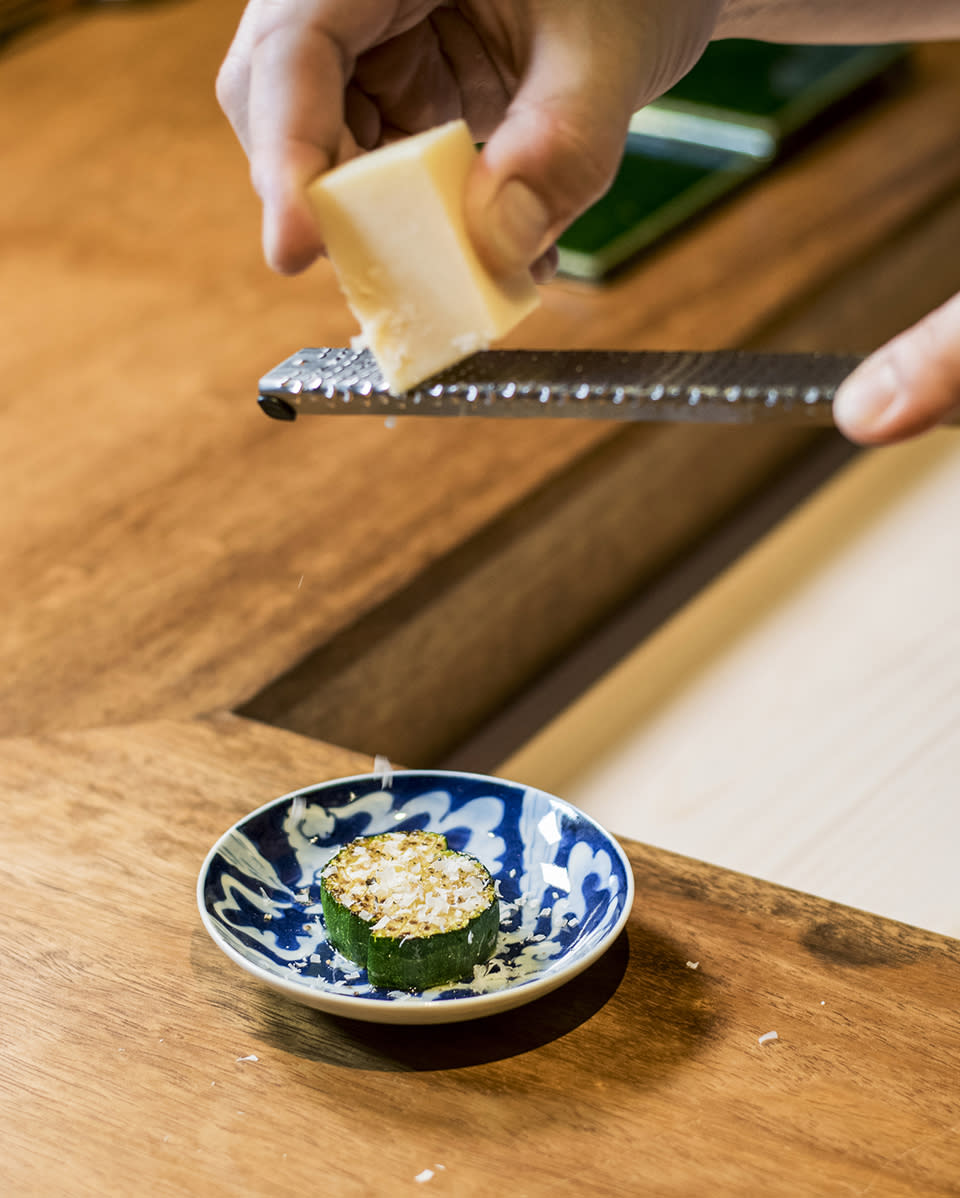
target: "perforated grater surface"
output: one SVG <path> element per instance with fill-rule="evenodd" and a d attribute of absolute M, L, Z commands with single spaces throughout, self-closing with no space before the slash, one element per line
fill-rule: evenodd
<path fill-rule="evenodd" d="M 370 351 L 347 348 L 304 348 L 260 379 L 259 403 L 268 416 L 293 421 L 298 414 L 371 413 L 381 415 L 483 416 L 499 418 L 580 418 L 631 421 L 693 421 L 752 424 L 774 421 L 799 425 L 832 425 L 832 403 L 837 387 L 862 359 L 854 356 L 758 353 L 739 351 L 690 352 L 554 351 L 495 350 L 478 353 L 402 395 L 391 394 Z"/>

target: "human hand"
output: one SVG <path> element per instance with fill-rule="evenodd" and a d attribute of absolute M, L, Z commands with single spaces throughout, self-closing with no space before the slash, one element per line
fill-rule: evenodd
<path fill-rule="evenodd" d="M 960 407 L 960 298 L 959 294 L 872 355 L 839 389 L 834 404 L 836 424 L 850 439 L 863 444 L 881 444 L 901 440 L 932 428 Z"/>
<path fill-rule="evenodd" d="M 486 142 L 469 183 L 466 205 L 467 223 L 479 254 L 495 274 L 511 275 L 539 260 L 541 275 L 551 270 L 550 250 L 558 234 L 608 188 L 619 164 L 631 114 L 672 85 L 698 60 L 715 27 L 720 0 L 415 0 L 250 0 L 218 77 L 216 93 L 250 160 L 252 179 L 263 204 L 264 255 L 275 269 L 293 274 L 309 265 L 324 248 L 304 191 L 315 176 L 365 150 L 462 115 L 476 140 Z"/>

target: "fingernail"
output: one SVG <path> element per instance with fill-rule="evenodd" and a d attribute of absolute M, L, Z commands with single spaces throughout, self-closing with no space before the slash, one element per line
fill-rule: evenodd
<path fill-rule="evenodd" d="M 264 256 L 268 264 L 274 269 L 278 269 L 277 261 L 278 257 L 277 252 L 279 241 L 279 224 L 275 205 L 264 200 L 262 210 L 261 239 Z"/>
<path fill-rule="evenodd" d="M 550 245 L 551 214 L 535 192 L 519 179 L 511 179 L 504 184 L 495 198 L 489 211 L 487 239 L 506 273 L 528 268 Z"/>
<path fill-rule="evenodd" d="M 867 437 L 882 432 L 897 409 L 900 390 L 897 374 L 889 363 L 883 361 L 876 363 L 871 362 L 859 369 L 845 381 L 837 393 L 834 408 L 836 422 L 853 438 Z"/>

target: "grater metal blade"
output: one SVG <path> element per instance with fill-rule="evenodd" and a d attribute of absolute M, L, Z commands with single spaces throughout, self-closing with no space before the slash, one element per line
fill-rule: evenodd
<path fill-rule="evenodd" d="M 756 353 L 748 351 L 689 352 L 566 350 L 555 351 L 497 350 L 479 352 L 407 392 L 395 396 L 389 390 L 370 351 L 343 347 L 302 349 L 265 375 L 259 383 L 259 403 L 266 414 L 281 420 L 294 420 L 298 414 L 452 415 L 503 418 L 577 418 L 629 421 L 688 421 L 743 424 L 782 423 L 825 426 L 832 424 L 832 401 L 838 385 L 863 359 L 850 355 Z"/>

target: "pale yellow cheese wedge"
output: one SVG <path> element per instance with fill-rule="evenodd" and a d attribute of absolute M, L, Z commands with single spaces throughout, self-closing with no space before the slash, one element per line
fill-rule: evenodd
<path fill-rule="evenodd" d="M 466 177 L 477 152 L 465 122 L 455 121 L 363 155 L 319 177 L 308 189 L 326 246 L 350 306 L 361 325 L 363 342 L 371 349 L 392 392 L 404 391 L 505 335 L 540 302 L 529 272 L 508 279 L 494 278 L 480 261 L 467 234 L 463 209 Z"/>

